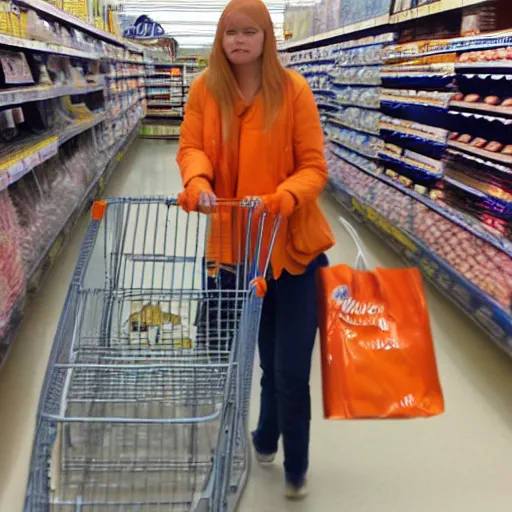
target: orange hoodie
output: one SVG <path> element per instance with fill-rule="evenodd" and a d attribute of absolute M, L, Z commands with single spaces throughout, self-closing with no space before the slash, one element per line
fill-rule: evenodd
<path fill-rule="evenodd" d="M 262 97 L 258 95 L 251 105 L 246 105 L 241 99 L 236 106 L 236 115 L 229 140 L 223 142 L 219 107 L 207 88 L 204 73 L 192 83 L 181 129 L 180 144 L 177 160 L 185 187 L 193 178 L 202 177 L 209 181 L 216 196 L 223 199 L 242 199 L 248 196 L 261 196 L 281 190 L 288 191 L 296 198 L 297 208 L 290 218 L 282 223 L 271 260 L 274 278 L 278 278 L 284 269 L 295 275 L 303 273 L 307 265 L 322 253 L 333 246 L 334 240 L 331 230 L 317 204 L 317 199 L 325 186 L 328 176 L 326 163 L 324 158 L 323 135 L 314 96 L 306 80 L 296 72 L 288 71 L 288 80 L 281 108 L 270 130 L 264 130 L 264 112 Z"/>

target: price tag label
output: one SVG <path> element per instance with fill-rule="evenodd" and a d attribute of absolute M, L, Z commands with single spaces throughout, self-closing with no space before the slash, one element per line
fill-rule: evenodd
<path fill-rule="evenodd" d="M 57 139 L 47 144 L 43 147 L 40 149 L 39 153 L 41 161 L 42 162 L 47 160 L 51 158 L 57 154 L 58 152 L 58 141 Z"/>
<path fill-rule="evenodd" d="M 10 178 L 11 183 L 15 182 L 28 172 L 29 169 L 26 169 L 25 165 L 23 160 L 19 160 L 14 162 L 8 167 L 7 172 Z"/>
<path fill-rule="evenodd" d="M 23 161 L 27 172 L 35 167 L 41 163 L 41 159 L 40 156 L 39 151 L 34 151 L 25 157 Z"/>

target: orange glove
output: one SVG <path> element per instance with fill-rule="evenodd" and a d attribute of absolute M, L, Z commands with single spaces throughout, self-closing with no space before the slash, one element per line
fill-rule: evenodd
<path fill-rule="evenodd" d="M 263 197 L 263 202 L 267 210 L 273 214 L 278 215 L 284 218 L 290 217 L 295 210 L 297 203 L 296 199 L 290 192 L 286 191 L 279 191 L 274 194 L 268 195 Z"/>
<path fill-rule="evenodd" d="M 207 179 L 200 177 L 196 177 L 191 180 L 185 188 L 185 190 L 180 193 L 178 197 L 178 205 L 180 206 L 188 213 L 192 211 L 199 211 L 201 199 L 205 196 L 210 197 L 214 196 L 211 185 Z"/>

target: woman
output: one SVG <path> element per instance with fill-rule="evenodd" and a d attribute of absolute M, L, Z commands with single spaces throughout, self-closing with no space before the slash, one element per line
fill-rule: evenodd
<path fill-rule="evenodd" d="M 297 73 L 284 69 L 280 63 L 270 14 L 261 0 L 232 0 L 221 15 L 207 71 L 192 83 L 181 133 L 178 160 L 185 189 L 179 202 L 187 211 L 210 207 L 217 199 L 242 199 L 249 196 L 262 196 L 267 209 L 283 218 L 271 261 L 271 276 L 264 301 L 259 336 L 259 348 L 262 372 L 260 418 L 252 439 L 256 455 L 261 463 L 272 463 L 277 452 L 279 437 L 283 438 L 287 497 L 297 500 L 306 496 L 310 421 L 310 396 L 309 383 L 312 353 L 317 327 L 315 270 L 328 263 L 324 252 L 334 244 L 332 233 L 316 202 L 325 185 L 328 175 L 323 153 L 323 134 L 313 94 L 304 78 Z"/>

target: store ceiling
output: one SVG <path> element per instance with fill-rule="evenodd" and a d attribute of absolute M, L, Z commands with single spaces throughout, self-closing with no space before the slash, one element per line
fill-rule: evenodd
<path fill-rule="evenodd" d="M 181 48 L 187 48 L 211 46 L 214 36 L 217 23 L 222 11 L 228 2 L 223 0 L 119 0 L 120 4 L 124 6 L 124 16 L 130 20 L 144 13 L 162 25 L 166 33 L 175 37 Z M 265 2 L 270 11 L 274 22 L 276 35 L 279 41 L 283 39 L 283 22 L 285 5 L 290 4 L 289 0 L 270 0 Z M 293 0 L 294 5 L 302 0 Z"/>

